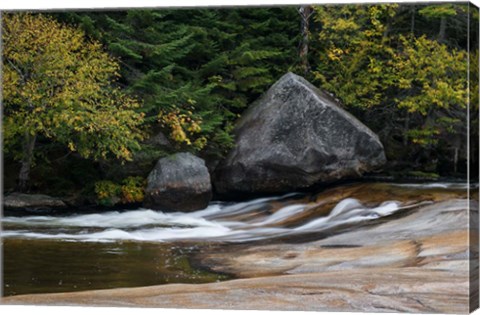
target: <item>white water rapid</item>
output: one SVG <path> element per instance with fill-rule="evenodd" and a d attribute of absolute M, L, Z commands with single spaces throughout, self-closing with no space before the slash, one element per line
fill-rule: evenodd
<path fill-rule="evenodd" d="M 6 238 L 51 239 L 70 241 L 95 242 L 140 241 L 153 242 L 194 241 L 242 242 L 331 230 L 343 225 L 356 225 L 390 215 L 398 211 L 412 206 L 403 206 L 399 201 L 386 201 L 373 207 L 367 207 L 355 198 L 346 198 L 340 201 L 325 215 L 315 214 L 315 209 L 318 204 L 310 203 L 296 192 L 282 196 L 257 199 L 245 202 L 213 202 L 205 209 L 189 213 L 180 212 L 168 213 L 141 208 L 136 210 L 122 211 L 114 211 L 92 214 L 78 214 L 66 216 L 25 216 L 21 217 L 7 216 L 2 219 L 3 230 L 0 236 Z M 469 186 L 464 183 L 436 183 L 410 184 L 389 184 L 404 189 L 465 189 Z M 271 206 L 276 203 L 276 207 Z"/>
<path fill-rule="evenodd" d="M 368 208 L 355 199 L 349 198 L 340 201 L 327 216 L 319 217 L 304 222 L 300 220 L 295 227 L 285 227 L 282 223 L 299 215 L 304 214 L 312 209 L 312 205 L 304 203 L 290 203 L 270 214 L 265 210 L 270 202 L 284 200 L 293 196 L 289 194 L 281 197 L 263 198 L 246 202 L 236 203 L 213 202 L 205 209 L 190 213 L 166 213 L 147 209 L 143 209 L 121 212 L 115 211 L 91 214 L 64 216 L 46 216 L 4 217 L 2 221 L 4 229 L 0 236 L 7 238 L 54 239 L 69 241 L 86 241 L 101 242 L 124 241 L 128 240 L 135 241 L 163 242 L 168 241 L 182 240 L 239 242 L 266 239 L 280 236 L 293 235 L 310 232 L 319 232 L 344 224 L 361 222 L 376 219 L 393 213 L 401 209 L 400 204 L 394 201 L 387 201 L 376 207 Z"/>

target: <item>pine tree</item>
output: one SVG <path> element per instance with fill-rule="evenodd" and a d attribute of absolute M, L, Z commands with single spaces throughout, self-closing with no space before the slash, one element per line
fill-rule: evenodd
<path fill-rule="evenodd" d="M 158 126 L 166 132 L 176 145 L 176 150 L 188 150 L 200 151 L 204 154 L 222 156 L 233 143 L 232 132 L 234 122 L 245 108 L 296 62 L 297 23 L 295 8 L 249 8 L 243 9 L 148 10 L 134 10 L 114 12 L 63 14 L 59 18 L 81 26 L 89 34 L 105 43 L 111 53 L 120 58 L 122 65 L 122 82 L 128 90 L 141 98 L 144 104 L 141 110 L 146 114 L 146 120 L 152 127 Z"/>

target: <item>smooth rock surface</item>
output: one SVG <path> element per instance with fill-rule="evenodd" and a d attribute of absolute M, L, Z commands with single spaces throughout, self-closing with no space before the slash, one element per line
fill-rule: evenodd
<path fill-rule="evenodd" d="M 372 171 L 382 166 L 386 161 L 383 146 L 376 135 L 353 116 L 341 108 L 336 100 L 318 89 L 301 77 L 289 72 L 272 86 L 267 93 L 253 104 L 237 124 L 235 132 L 236 138 L 235 146 L 224 161 L 217 167 L 214 177 L 215 190 L 221 194 L 236 193 L 279 193 L 312 186 L 320 182 L 329 182 L 345 178 L 357 177 L 365 172 Z"/>
<path fill-rule="evenodd" d="M 151 287 L 66 293 L 19 296 L 6 298 L 3 302 L 12 304 L 136 307 L 215 309 L 306 311 L 407 312 L 420 313 L 468 313 L 468 295 L 458 294 L 459 290 L 465 293 L 468 289 L 468 281 L 463 272 L 454 272 L 442 270 L 420 270 L 416 268 L 384 268 L 369 272 L 364 270 L 342 271 L 236 280 L 218 283 L 200 284 L 175 284 Z M 437 294 L 430 293 L 441 288 Z"/>
<path fill-rule="evenodd" d="M 437 269 L 434 263 L 451 264 L 449 270 L 465 271 L 467 276 L 468 260 L 468 201 L 464 199 L 453 199 L 414 208 L 398 214 L 398 218 L 356 228 L 315 241 L 295 244 L 281 243 L 277 244 L 230 248 L 228 250 L 214 251 L 204 255 L 199 255 L 197 264 L 208 266 L 214 271 L 232 274 L 238 277 L 272 276 L 282 274 L 301 274 L 343 270 L 347 273 L 353 270 L 367 268 L 416 267 Z M 477 202 L 471 207 L 479 207 Z"/>
<path fill-rule="evenodd" d="M 145 198 L 144 205 L 149 208 L 158 210 L 169 211 L 181 211 L 185 212 L 199 210 L 207 207 L 212 197 L 212 191 L 210 177 L 208 170 L 203 160 L 189 153 L 179 153 L 160 159 L 148 177 L 148 184 L 145 193 Z"/>
<path fill-rule="evenodd" d="M 274 242 L 209 246 L 206 252 L 200 251 L 193 263 L 197 266 L 208 266 L 215 271 L 224 272 L 246 278 L 217 283 L 199 284 L 174 284 L 137 288 L 128 288 L 70 293 L 38 294 L 8 297 L 2 303 L 12 304 L 154 307 L 312 311 L 403 312 L 426 313 L 469 313 L 469 297 L 475 293 L 470 281 L 478 281 L 470 268 L 478 268 L 478 253 L 469 246 L 469 242 L 478 231 L 478 221 L 471 222 L 478 214 L 478 200 L 466 200 L 466 191 L 461 189 L 442 192 L 434 188 L 423 190 L 417 193 L 405 187 L 379 184 L 361 184 L 341 187 L 341 197 L 336 188 L 320 193 L 312 203 L 312 211 L 335 196 L 339 198 L 358 197 L 367 204 L 378 205 L 382 194 L 393 192 L 391 198 L 413 202 L 412 206 L 386 218 L 308 241 L 302 238 L 284 242 Z"/>

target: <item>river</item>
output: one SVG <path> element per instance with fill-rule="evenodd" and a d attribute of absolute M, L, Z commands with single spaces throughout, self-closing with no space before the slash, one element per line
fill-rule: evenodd
<path fill-rule="evenodd" d="M 134 210 L 114 211 L 89 214 L 73 213 L 51 216 L 3 216 L 4 282 L 3 291 L 5 296 L 18 296 L 20 302 L 24 294 L 84 291 L 102 289 L 154 286 L 173 288 L 165 285 L 174 283 L 219 286 L 218 282 L 235 285 L 236 281 L 254 281 L 259 276 L 277 280 L 284 276 L 319 274 L 339 271 L 378 270 L 379 274 L 386 268 L 410 268 L 442 266 L 437 268 L 462 272 L 469 263 L 468 238 L 454 234 L 469 232 L 469 209 L 476 209 L 478 203 L 467 200 L 468 187 L 465 183 L 451 182 L 433 183 L 353 183 L 322 190 L 316 193 L 293 193 L 239 202 L 213 202 L 205 209 L 190 213 L 165 213 L 142 208 Z M 371 310 L 367 307 L 336 308 L 325 306 L 319 310 Z M 459 284 L 457 294 L 469 296 Z M 440 236 L 451 238 L 449 247 Z M 195 308 L 199 305 L 176 305 Z M 286 309 L 273 305 L 270 309 Z M 478 201 L 478 192 L 471 195 Z M 399 310 L 386 307 L 378 310 Z"/>

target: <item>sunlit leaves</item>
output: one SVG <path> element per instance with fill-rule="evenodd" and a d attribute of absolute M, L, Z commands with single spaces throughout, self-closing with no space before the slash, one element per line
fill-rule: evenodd
<path fill-rule="evenodd" d="M 427 6 L 419 11 L 419 14 L 425 16 L 429 18 L 438 18 L 451 16 L 455 16 L 457 13 L 457 11 L 453 4 L 441 4 L 439 5 L 433 5 Z M 461 8 L 459 7 L 457 6 L 457 8 Z"/>
<path fill-rule="evenodd" d="M 315 77 L 322 87 L 335 94 L 346 106 L 358 108 L 367 111 L 374 108 L 379 113 L 385 113 L 392 120 L 388 123 L 392 125 L 397 122 L 402 125 L 401 132 L 414 143 L 424 146 L 436 144 L 441 137 L 452 132 L 451 125 L 458 125 L 461 121 L 460 117 L 466 113 L 467 86 L 467 53 L 438 42 L 435 38 L 398 33 L 389 28 L 399 13 L 397 5 L 364 5 L 324 6 L 316 8 L 316 21 L 322 25 L 318 38 L 322 49 L 318 54 L 317 67 L 314 72 Z M 420 15 L 435 17 L 456 15 L 458 7 L 451 5 L 427 6 L 418 11 Z M 460 132 L 462 128 L 453 128 Z"/>
<path fill-rule="evenodd" d="M 404 91 L 409 92 L 408 96 L 398 101 L 398 106 L 406 108 L 411 112 L 418 112 L 425 116 L 430 109 L 437 107 L 444 108 L 455 106 L 462 108 L 466 107 L 466 101 L 467 85 L 466 79 L 467 63 L 467 55 L 464 51 L 450 50 L 444 45 L 423 36 L 419 38 L 409 38 L 401 36 L 402 49 L 395 57 L 393 64 L 395 68 L 398 79 L 397 87 Z"/>
<path fill-rule="evenodd" d="M 185 144 L 199 150 L 203 148 L 207 143 L 207 139 L 203 136 L 200 135 L 202 128 L 201 129 L 202 120 L 200 117 L 194 118 L 195 115 L 190 111 L 181 111 L 178 107 L 168 112 L 160 111 L 158 118 L 159 121 L 163 127 L 170 130 L 170 138 L 179 144 Z"/>
<path fill-rule="evenodd" d="M 347 5 L 343 6 L 327 6 L 315 7 L 316 14 L 315 21 L 321 24 L 321 31 L 317 36 L 323 50 L 318 55 L 318 66 L 314 73 L 315 77 L 325 89 L 331 91 L 347 105 L 364 108 L 376 106 L 381 103 L 383 94 L 387 87 L 386 81 L 390 83 L 393 79 L 387 63 L 391 59 L 394 52 L 386 45 L 384 35 L 387 19 L 391 17 L 395 12 L 397 5 L 378 5 L 374 6 L 358 5 Z"/>
<path fill-rule="evenodd" d="M 424 36 L 417 38 L 400 36 L 401 48 L 392 63 L 397 79 L 394 85 L 398 90 L 398 94 L 403 96 L 395 99 L 396 107 L 404 108 L 411 113 L 417 113 L 425 117 L 430 117 L 420 129 L 409 130 L 409 135 L 413 142 L 421 145 L 435 144 L 441 132 L 452 133 L 456 130 L 455 125 L 460 126 L 461 120 L 455 117 L 456 113 L 466 113 L 467 99 L 467 56 L 466 52 L 453 49 L 448 49 L 446 45 L 438 43 L 437 41 L 428 39 Z"/>
<path fill-rule="evenodd" d="M 4 15 L 3 47 L 4 65 L 3 87 L 4 93 L 4 132 L 6 149 L 14 148 L 21 144 L 24 132 L 40 135 L 65 145 L 69 150 L 78 152 L 84 158 L 103 159 L 114 157 L 127 160 L 131 158 L 133 150 L 138 149 L 138 141 L 143 138 L 139 128 L 143 121 L 143 116 L 135 111 L 139 106 L 138 101 L 128 96 L 119 89 L 111 85 L 118 77 L 119 63 L 105 52 L 99 43 L 86 40 L 82 31 L 65 26 L 42 14 L 13 13 Z"/>

